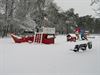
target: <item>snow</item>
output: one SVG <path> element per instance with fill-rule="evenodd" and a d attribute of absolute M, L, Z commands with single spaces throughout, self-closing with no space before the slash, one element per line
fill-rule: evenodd
<path fill-rule="evenodd" d="M 79 43 L 79 41 L 75 42 L 66 42 L 66 36 L 64 35 L 58 35 L 55 40 L 55 44 L 48 45 L 42 44 L 33 44 L 35 43 L 28 44 L 30 43 L 15 44 L 11 38 L 8 38 L 0 39 L 0 75 L 100 75 L 100 56 L 100 35 L 93 35 L 91 36 L 96 38 L 91 38 L 88 40 L 92 41 L 93 45 L 93 48 L 91 50 L 87 49 L 88 50 L 84 52 L 80 51 L 79 53 L 75 53 L 75 52 L 69 50 L 73 48 L 75 44 Z"/>

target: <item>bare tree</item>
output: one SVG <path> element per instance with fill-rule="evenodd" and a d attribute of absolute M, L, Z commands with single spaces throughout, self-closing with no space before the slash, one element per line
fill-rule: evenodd
<path fill-rule="evenodd" d="M 10 29 L 9 30 L 10 25 L 10 21 L 13 20 L 14 12 L 16 5 L 15 7 L 16 3 L 15 5 L 16 1 L 19 1 L 17 0 L 0 0 L 0 2 L 2 6 L 0 8 L 2 9 L 3 13 L 2 14 L 4 15 L 4 19 L 1 19 L 5 22 L 4 23 L 2 26 L 2 37 L 7 36 L 7 32 L 8 33 Z"/>
<path fill-rule="evenodd" d="M 100 17 L 100 0 L 91 0 L 91 4 L 89 5 L 93 6 L 96 5 L 96 8 L 93 8 L 93 9 L 98 16 Z"/>
<path fill-rule="evenodd" d="M 45 10 L 48 5 L 49 3 L 50 5 L 50 2 L 54 1 L 52 0 L 0 0 L 0 9 L 3 11 L 2 15 L 4 15 L 3 18 L 0 22 L 2 22 L 3 19 L 3 23 L 5 24 L 2 24 L 2 26 L 0 28 L 2 32 L 2 37 L 7 36 L 8 31 L 9 32 L 18 26 L 20 27 L 21 24 L 22 26 L 23 21 L 27 20 L 27 15 L 30 16 L 30 19 L 33 20 L 35 19 L 35 22 L 40 26 L 42 26 L 44 23 L 43 22 L 45 15 Z M 1 15 L 1 11 L 0 13 Z"/>

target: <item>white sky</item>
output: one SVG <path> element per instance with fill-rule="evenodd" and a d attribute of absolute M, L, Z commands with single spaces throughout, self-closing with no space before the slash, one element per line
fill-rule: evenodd
<path fill-rule="evenodd" d="M 95 16 L 95 12 L 93 11 L 91 5 L 90 7 L 91 0 L 54 0 L 54 3 L 55 1 L 60 8 L 61 6 L 61 9 L 66 10 L 68 10 L 70 8 L 74 8 L 75 9 L 75 13 L 79 13 L 79 16 L 91 15 Z"/>

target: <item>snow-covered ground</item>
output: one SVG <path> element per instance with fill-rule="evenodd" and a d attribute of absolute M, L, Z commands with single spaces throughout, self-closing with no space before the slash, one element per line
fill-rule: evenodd
<path fill-rule="evenodd" d="M 100 35 L 96 35 L 95 38 L 91 38 L 90 40 L 91 40 L 93 44 L 93 48 L 90 50 L 87 49 L 87 51 L 83 52 L 76 53 L 72 51 L 69 50 L 72 49 L 76 43 L 74 42 L 66 42 L 66 36 L 62 35 L 60 35 L 56 37 L 55 44 L 53 45 L 36 44 L 32 43 L 32 44 L 27 43 L 19 44 L 15 44 L 11 38 L 8 38 L 0 39 L 0 75 L 100 75 Z"/>

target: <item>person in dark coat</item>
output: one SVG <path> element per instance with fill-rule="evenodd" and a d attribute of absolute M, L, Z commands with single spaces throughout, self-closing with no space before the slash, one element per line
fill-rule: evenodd
<path fill-rule="evenodd" d="M 85 29 L 81 29 L 80 31 L 81 39 L 83 40 L 87 40 L 87 36 L 85 32 Z"/>

